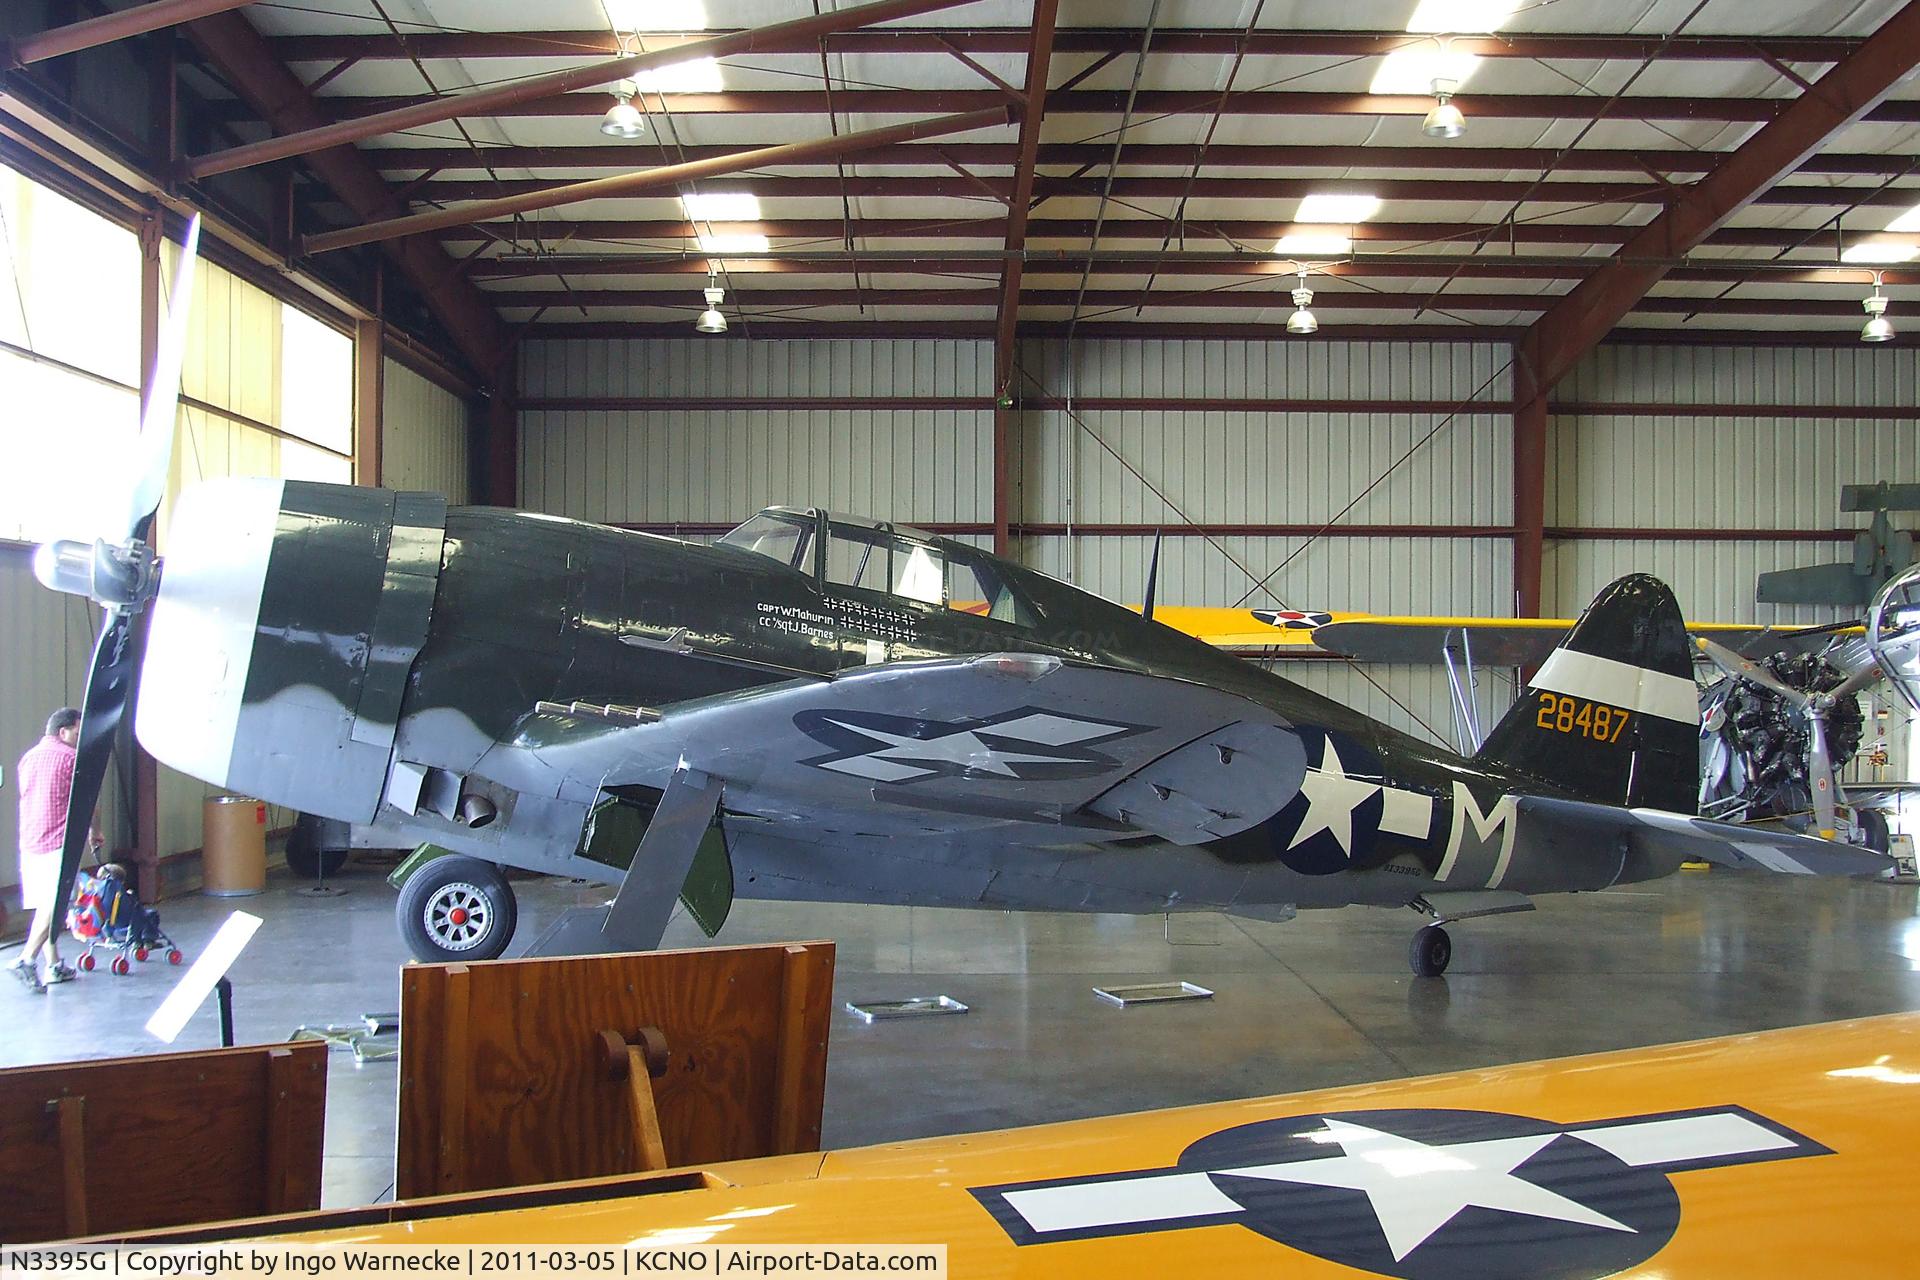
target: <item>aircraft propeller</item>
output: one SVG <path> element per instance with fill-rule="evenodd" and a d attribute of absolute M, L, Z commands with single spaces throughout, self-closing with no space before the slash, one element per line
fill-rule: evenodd
<path fill-rule="evenodd" d="M 131 458 L 124 523 L 116 520 L 106 531 L 119 540 L 55 541 L 37 547 L 32 561 L 36 578 L 50 589 L 89 597 L 107 611 L 96 641 L 84 696 L 75 770 L 68 803 L 61 867 L 52 908 L 62 914 L 70 897 L 119 726 L 133 700 L 138 678 L 132 619 L 151 601 L 159 583 L 151 539 L 154 518 L 164 494 L 170 469 L 200 227 L 197 213 L 189 223 L 181 252 L 166 324 L 160 336 L 137 440 Z"/>
<path fill-rule="evenodd" d="M 1715 665 L 1732 678 L 1749 680 L 1800 710 L 1806 720 L 1809 738 L 1808 774 L 1813 807 L 1819 832 L 1829 836 L 1837 830 L 1836 799 L 1837 784 L 1826 734 L 1825 714 L 1837 703 L 1880 677 L 1880 668 L 1869 663 L 1829 691 L 1801 691 L 1782 680 L 1765 665 L 1704 637 L 1696 637 L 1695 643 Z"/>

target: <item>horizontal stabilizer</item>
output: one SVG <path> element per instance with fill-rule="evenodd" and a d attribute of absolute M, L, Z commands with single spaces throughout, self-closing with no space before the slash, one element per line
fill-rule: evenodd
<path fill-rule="evenodd" d="M 1619 838 L 1627 853 L 1644 867 L 1670 867 L 1684 861 L 1701 861 L 1739 869 L 1801 875 L 1876 879 L 1890 874 L 1895 864 L 1889 856 L 1852 845 L 1762 827 L 1721 822 L 1656 809 L 1629 809 L 1542 797 L 1524 797 L 1517 802 L 1522 824 L 1534 821 L 1577 830 L 1597 845 L 1611 835 Z"/>

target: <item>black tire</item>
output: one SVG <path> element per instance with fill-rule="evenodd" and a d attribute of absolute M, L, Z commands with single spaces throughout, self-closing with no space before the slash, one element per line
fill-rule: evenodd
<path fill-rule="evenodd" d="M 423 864 L 405 881 L 396 904 L 396 923 L 411 953 L 422 962 L 485 960 L 500 957 L 511 941 L 517 922 L 517 903 L 512 889 L 494 864 L 466 856 L 448 855 Z"/>
<path fill-rule="evenodd" d="M 1867 809 L 1855 810 L 1855 820 L 1860 830 L 1864 847 L 1871 851 L 1884 854 L 1891 850 L 1891 832 L 1887 817 L 1882 811 Z"/>
<path fill-rule="evenodd" d="M 1415 975 L 1423 977 L 1437 977 L 1443 975 L 1451 961 L 1452 949 L 1450 937 L 1442 926 L 1434 924 L 1420 928 L 1413 937 L 1410 952 L 1410 964 Z"/>
<path fill-rule="evenodd" d="M 331 830 L 345 831 L 345 824 L 331 823 L 303 813 L 296 820 L 287 840 L 285 855 L 288 869 L 303 879 L 317 880 L 336 875 L 344 866 L 351 852 L 347 847 L 327 847 L 327 833 Z"/>

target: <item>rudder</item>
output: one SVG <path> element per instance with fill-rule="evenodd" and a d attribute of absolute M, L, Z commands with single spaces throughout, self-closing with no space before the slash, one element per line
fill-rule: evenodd
<path fill-rule="evenodd" d="M 1695 813 L 1698 800 L 1698 693 L 1692 674 L 1692 648 L 1679 606 L 1667 584 L 1650 575 L 1634 574 L 1619 579 L 1603 589 L 1539 670 L 1517 702 L 1484 743 L 1474 759 L 1534 778 L 1557 793 L 1597 803 Z"/>

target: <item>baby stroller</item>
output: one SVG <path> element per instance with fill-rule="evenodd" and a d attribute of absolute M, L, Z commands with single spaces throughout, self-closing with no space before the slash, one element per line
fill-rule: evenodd
<path fill-rule="evenodd" d="M 121 952 L 111 959 L 110 970 L 117 975 L 127 975 L 131 968 L 127 954 L 144 963 L 154 951 L 164 946 L 169 964 L 180 965 L 184 955 L 161 928 L 159 911 L 142 905 L 123 865 L 109 862 L 77 873 L 67 921 L 69 932 L 85 948 L 77 961 L 79 968 L 90 972 L 96 967 L 95 948 Z"/>

